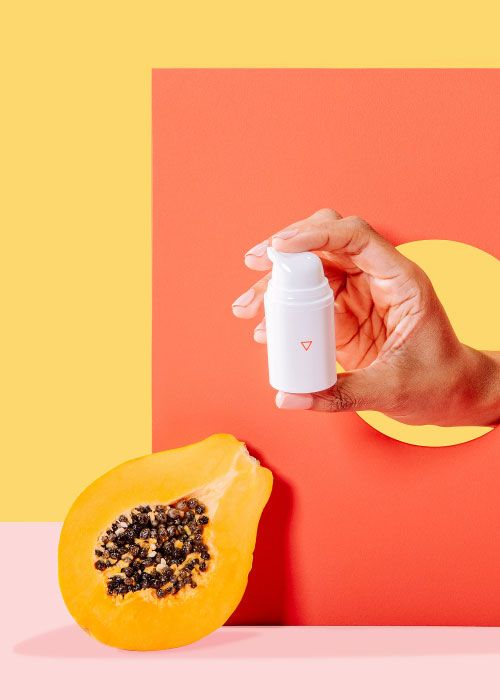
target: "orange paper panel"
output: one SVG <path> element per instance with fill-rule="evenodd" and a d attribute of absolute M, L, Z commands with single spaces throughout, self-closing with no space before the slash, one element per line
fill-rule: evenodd
<path fill-rule="evenodd" d="M 154 261 L 153 316 L 153 445 L 155 450 L 180 445 L 219 431 L 235 433 L 275 473 L 276 485 L 260 526 L 254 567 L 245 599 L 231 621 L 238 623 L 405 625 L 500 625 L 500 559 L 498 555 L 500 479 L 497 431 L 466 444 L 444 448 L 415 447 L 391 440 L 366 425 L 356 414 L 326 415 L 277 411 L 267 382 L 265 349 L 251 341 L 253 325 L 233 318 L 230 303 L 254 281 L 256 275 L 243 267 L 243 253 L 254 243 L 292 221 L 328 205 L 345 214 L 360 214 L 395 243 L 425 238 L 442 238 L 466 242 L 498 255 L 500 116 L 500 71 L 479 70 L 156 70 L 153 74 L 153 171 Z"/>

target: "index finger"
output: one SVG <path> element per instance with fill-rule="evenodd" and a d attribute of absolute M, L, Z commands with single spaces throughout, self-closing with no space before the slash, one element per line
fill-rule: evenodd
<path fill-rule="evenodd" d="M 346 269 L 354 264 L 357 268 L 375 277 L 388 279 L 398 275 L 402 270 L 407 268 L 410 262 L 386 240 L 371 228 L 368 223 L 356 216 L 339 218 L 336 212 L 321 210 L 314 215 L 276 234 L 272 239 L 273 247 L 282 252 L 324 251 L 334 255 L 337 263 Z"/>
<path fill-rule="evenodd" d="M 263 270 L 268 270 L 272 268 L 272 264 L 267 255 L 267 247 L 271 246 L 274 239 L 281 236 L 283 237 L 288 231 L 302 230 L 306 230 L 309 223 L 321 218 L 321 214 L 326 210 L 320 210 L 309 217 L 291 224 L 265 239 L 248 250 L 245 254 L 245 265 L 251 269 L 262 271 Z M 339 214 L 333 210 L 328 210 L 330 216 L 341 219 Z"/>

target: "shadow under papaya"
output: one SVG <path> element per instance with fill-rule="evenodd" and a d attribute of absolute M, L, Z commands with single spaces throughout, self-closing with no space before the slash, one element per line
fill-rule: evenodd
<path fill-rule="evenodd" d="M 289 483 L 273 471 L 274 481 L 271 496 L 264 510 L 259 524 L 253 562 L 246 591 L 240 604 L 226 624 L 231 625 L 279 625 L 288 624 L 290 611 L 294 611 L 292 571 L 290 552 L 290 528 L 293 506 L 293 494 Z M 264 466 L 269 466 L 253 445 L 246 442 L 249 450 Z"/>

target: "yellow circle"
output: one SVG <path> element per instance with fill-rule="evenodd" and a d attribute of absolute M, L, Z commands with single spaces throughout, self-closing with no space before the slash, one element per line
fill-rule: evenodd
<path fill-rule="evenodd" d="M 423 268 L 430 278 L 460 340 L 469 346 L 485 350 L 500 350 L 500 325 L 491 317 L 500 296 L 500 264 L 495 257 L 471 245 L 447 240 L 423 240 L 403 244 L 397 247 L 399 251 Z M 489 432 L 492 428 L 484 427 L 442 427 L 429 425 L 419 426 L 406 425 L 375 411 L 363 411 L 358 413 L 363 420 L 380 432 L 399 441 L 420 446 L 449 446 L 471 441 Z"/>

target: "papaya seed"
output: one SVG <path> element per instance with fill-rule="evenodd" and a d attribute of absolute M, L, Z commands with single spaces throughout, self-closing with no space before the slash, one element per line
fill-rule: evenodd
<path fill-rule="evenodd" d="M 148 505 L 138 505 L 129 512 L 120 514 L 98 540 L 94 553 L 94 568 L 101 573 L 122 563 L 121 573 L 107 574 L 106 589 L 109 596 L 124 596 L 141 590 L 152 589 L 158 598 L 177 593 L 185 586 L 196 588 L 198 584 L 192 577 L 208 570 L 206 562 L 210 557 L 207 546 L 203 541 L 203 530 L 210 520 L 205 514 L 206 506 L 197 499 L 188 498 L 169 505 L 160 504 L 152 507 Z M 201 554 L 193 557 L 192 552 Z M 168 582 L 169 588 L 163 587 Z"/>

